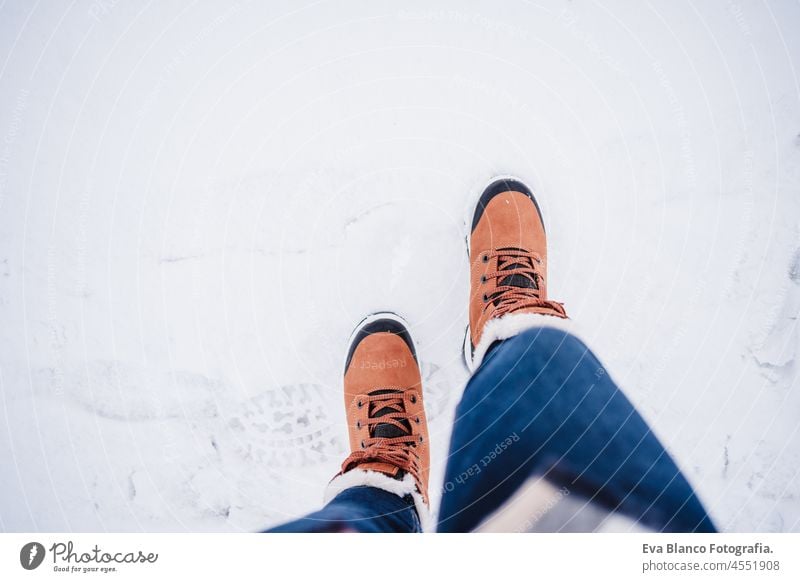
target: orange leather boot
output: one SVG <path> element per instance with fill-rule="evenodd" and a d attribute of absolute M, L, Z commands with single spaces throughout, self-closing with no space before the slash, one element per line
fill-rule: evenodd
<path fill-rule="evenodd" d="M 531 191 L 518 179 L 502 177 L 493 180 L 484 190 L 473 213 L 469 241 L 471 288 L 469 308 L 469 325 L 465 339 L 465 359 L 470 370 L 477 369 L 490 345 L 497 341 L 510 338 L 531 327 L 551 325 L 567 318 L 563 305 L 547 298 L 547 249 L 545 228 L 539 207 Z"/>
<path fill-rule="evenodd" d="M 404 321 L 396 314 L 385 312 L 371 315 L 358 325 L 351 338 L 344 371 L 344 397 L 351 453 L 343 463 L 341 469 L 328 486 L 326 501 L 331 499 L 342 490 L 361 485 L 376 487 L 401 496 L 411 495 L 424 529 L 429 523 L 428 479 L 429 475 L 429 452 L 428 431 L 424 408 L 421 378 L 415 346 Z"/>

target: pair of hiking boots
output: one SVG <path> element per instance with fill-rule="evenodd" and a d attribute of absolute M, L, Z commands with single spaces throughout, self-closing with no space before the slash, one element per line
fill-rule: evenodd
<path fill-rule="evenodd" d="M 328 498 L 349 487 L 364 485 L 377 487 L 402 496 L 411 495 L 420 516 L 427 515 L 430 453 L 419 364 L 416 348 L 404 320 L 393 312 L 371 314 L 359 324 L 351 337 L 344 372 L 344 396 L 351 452 L 328 487 Z M 520 180 L 496 177 L 484 190 L 474 210 L 468 241 L 471 285 L 469 305 L 469 324 L 464 341 L 464 356 L 470 370 L 476 370 L 492 343 L 513 337 L 525 329 L 542 324 L 541 315 L 566 319 L 564 305 L 547 299 L 547 252 L 546 235 L 541 212 L 532 192 Z"/>

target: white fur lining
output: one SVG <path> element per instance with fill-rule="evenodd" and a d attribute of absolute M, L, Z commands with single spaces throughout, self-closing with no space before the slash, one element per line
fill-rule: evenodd
<path fill-rule="evenodd" d="M 366 486 L 378 488 L 401 497 L 411 495 L 420 520 L 421 527 L 424 532 L 433 531 L 433 520 L 428 506 L 424 501 L 421 494 L 417 490 L 415 481 L 411 475 L 407 473 L 401 481 L 376 471 L 366 470 L 356 468 L 338 475 L 331 480 L 325 491 L 324 502 L 328 503 L 337 495 L 347 489 L 358 486 Z"/>
<path fill-rule="evenodd" d="M 573 333 L 575 328 L 572 320 L 546 314 L 532 313 L 511 313 L 500 317 L 489 320 L 485 325 L 480 339 L 471 358 L 466 358 L 472 372 L 478 369 L 488 349 L 492 343 L 513 337 L 529 329 L 539 327 L 550 327 Z"/>

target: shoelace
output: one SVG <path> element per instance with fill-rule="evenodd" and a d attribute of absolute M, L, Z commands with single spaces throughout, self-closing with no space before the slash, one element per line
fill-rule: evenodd
<path fill-rule="evenodd" d="M 543 299 L 544 278 L 539 269 L 543 258 L 537 253 L 515 248 L 498 249 L 484 255 L 485 263 L 495 257 L 499 258 L 497 271 L 485 273 L 483 282 L 493 279 L 497 279 L 497 285 L 492 292 L 483 296 L 485 310 L 491 305 L 495 306 L 495 318 L 522 308 L 533 307 L 542 307 L 552 309 L 565 316 L 563 304 Z M 524 285 L 500 284 L 501 280 L 511 281 L 515 275 L 520 276 L 530 281 L 530 286 Z"/>
<path fill-rule="evenodd" d="M 342 465 L 343 473 L 364 462 L 381 462 L 386 463 L 412 474 L 415 479 L 419 480 L 419 458 L 416 452 L 416 446 L 421 443 L 421 437 L 415 437 L 409 429 L 412 423 L 418 423 L 420 419 L 406 412 L 401 390 L 376 390 L 362 397 L 359 406 L 368 406 L 368 418 L 367 431 L 370 436 L 361 442 L 361 449 L 352 452 Z M 381 424 L 388 424 L 395 427 L 401 432 L 402 436 L 387 438 L 373 436 L 376 427 Z M 379 416 L 375 416 L 376 412 L 389 409 Z"/>

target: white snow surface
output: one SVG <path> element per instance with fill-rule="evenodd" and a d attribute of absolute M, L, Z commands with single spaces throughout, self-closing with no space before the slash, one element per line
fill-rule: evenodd
<path fill-rule="evenodd" d="M 408 320 L 420 349 L 433 450 L 432 509 L 438 508 L 452 416 L 467 377 L 460 350 L 468 313 L 464 216 L 480 187 L 495 174 L 515 173 L 534 186 L 550 233 L 550 298 L 562 301 L 589 343 L 683 468 L 721 529 L 728 531 L 799 531 L 800 527 L 800 394 L 798 387 L 800 284 L 800 5 L 796 2 L 722 1 L 298 2 L 135 2 L 111 0 L 36 3 L 11 0 L 0 6 L 0 529 L 6 531 L 253 531 L 320 507 L 325 486 L 348 451 L 340 379 L 348 334 L 365 314 L 390 308 Z"/>

